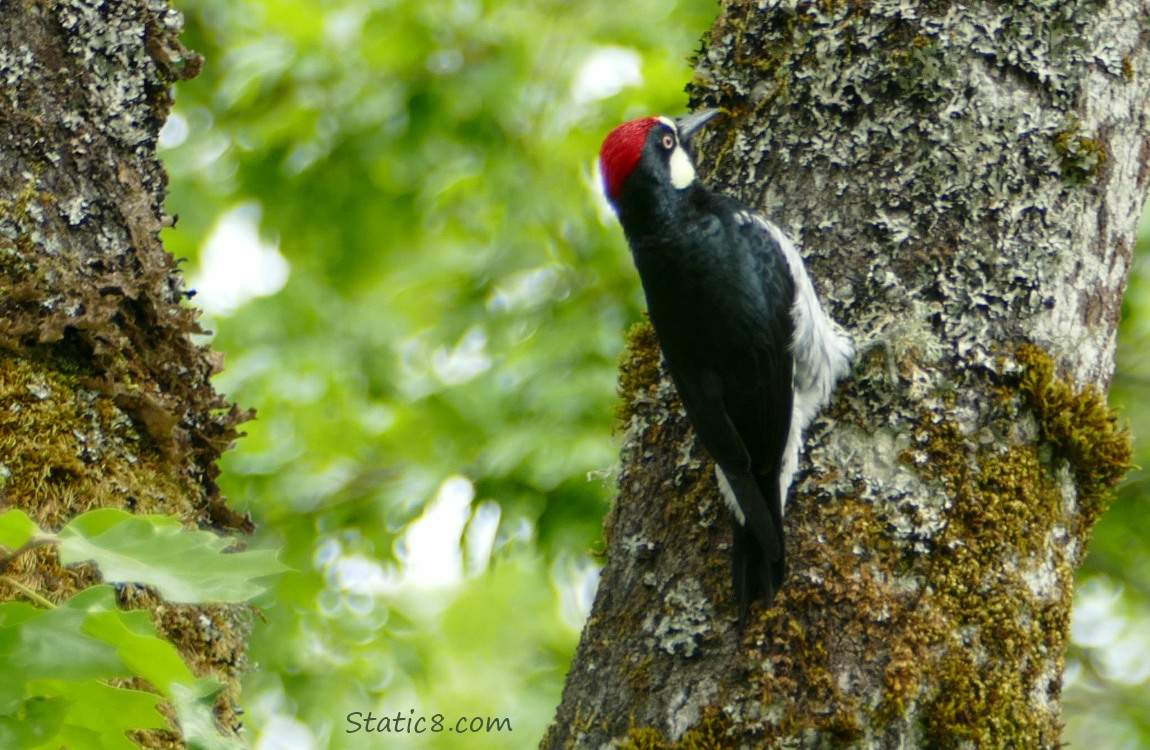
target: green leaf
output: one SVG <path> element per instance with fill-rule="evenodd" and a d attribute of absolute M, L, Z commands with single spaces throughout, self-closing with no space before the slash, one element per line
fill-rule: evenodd
<path fill-rule="evenodd" d="M 139 583 L 155 587 L 170 602 L 244 602 L 267 589 L 269 583 L 256 583 L 253 579 L 279 574 L 289 569 L 276 559 L 276 552 L 268 550 L 223 554 L 231 541 L 208 532 L 184 530 L 177 519 L 159 515 L 137 516 L 115 509 L 102 509 L 80 515 L 61 530 L 60 558 L 65 565 L 91 560 L 97 564 L 106 580 Z"/>
<path fill-rule="evenodd" d="M 61 697 L 45 697 L 37 696 L 24 701 L 15 703 L 13 707 L 0 710 L 0 747 L 9 748 L 25 748 L 37 746 L 53 738 L 57 737 L 62 727 L 71 702 Z"/>
<path fill-rule="evenodd" d="M 14 633 L 16 627 L 25 621 L 43 614 L 45 610 L 27 603 L 18 601 L 0 604 L 0 655 L 4 655 L 6 642 L 4 633 Z"/>
<path fill-rule="evenodd" d="M 0 605 L 0 696 L 0 747 L 30 747 L 37 742 L 55 737 L 69 701 L 57 695 L 38 695 L 28 689 L 29 682 L 44 678 L 87 680 L 127 676 L 128 671 L 113 647 L 81 632 L 91 610 L 102 611 L 114 606 L 114 593 L 110 587 L 100 586 L 82 592 L 56 609 L 46 610 L 21 602 L 12 602 Z"/>
<path fill-rule="evenodd" d="M 0 675 L 5 676 L 0 681 L 0 747 L 18 746 L 6 739 L 5 728 L 5 717 L 14 712 L 24 696 L 23 683 L 27 678 L 26 673 L 22 673 L 13 662 L 13 656 L 19 652 L 22 623 L 43 614 L 43 610 L 23 602 L 11 602 L 0 605 Z"/>
<path fill-rule="evenodd" d="M 26 543 L 36 535 L 42 533 L 40 528 L 27 514 L 20 510 L 14 509 L 0 514 L 0 547 L 5 547 L 12 552 Z"/>
<path fill-rule="evenodd" d="M 195 679 L 172 645 L 158 637 L 147 613 L 119 611 L 113 587 L 102 585 L 83 590 L 55 609 L 43 610 L 17 601 L 0 606 L 0 748 L 82 748 L 96 750 L 126 750 L 137 747 L 125 736 L 125 731 L 168 726 L 155 707 L 161 696 L 150 693 L 110 687 L 99 680 L 134 675 L 143 677 L 168 696 L 178 681 L 193 683 Z"/>
<path fill-rule="evenodd" d="M 138 746 L 126 736 L 127 731 L 169 727 L 156 706 L 160 699 L 157 695 L 136 690 L 117 688 L 95 681 L 74 682 L 65 680 L 47 679 L 31 681 L 28 685 L 29 690 L 45 695 L 58 696 L 71 701 L 58 734 L 41 744 L 32 746 L 29 750 L 56 750 L 61 747 L 89 750 L 137 750 Z"/>
<path fill-rule="evenodd" d="M 15 624 L 15 633 L 0 639 L 0 671 L 8 682 L 15 684 L 38 677 L 84 680 L 127 676 L 128 672 L 114 647 L 82 632 L 90 609 L 100 610 L 114 607 L 114 592 L 106 585 L 82 591 L 63 605 L 51 610 L 41 610 L 22 603 L 10 603 L 0 607 L 0 625 L 5 629 Z"/>
<path fill-rule="evenodd" d="M 83 632 L 115 647 L 122 661 L 132 673 L 145 679 L 166 697 L 171 697 L 171 685 L 175 682 L 192 683 L 195 678 L 172 644 L 158 636 L 148 613 L 141 611 L 128 612 L 117 610 L 90 614 L 84 624 Z"/>
<path fill-rule="evenodd" d="M 216 696 L 224 686 L 212 676 L 197 680 L 193 685 L 173 685 L 173 702 L 184 740 L 192 750 L 242 750 L 244 746 L 237 738 L 221 735 L 214 718 L 214 704 Z"/>

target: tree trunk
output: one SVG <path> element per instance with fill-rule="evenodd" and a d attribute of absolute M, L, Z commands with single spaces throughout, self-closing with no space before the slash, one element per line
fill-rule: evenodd
<path fill-rule="evenodd" d="M 99 506 L 176 515 L 191 524 L 228 531 L 251 526 L 226 508 L 215 481 L 217 458 L 236 436 L 235 426 L 246 416 L 215 393 L 209 380 L 220 360 L 188 338 L 199 330 L 174 260 L 164 251 L 157 234 L 171 222 L 162 207 L 167 178 L 156 156 L 157 135 L 170 110 L 169 84 L 196 74 L 201 61 L 178 42 L 182 18 L 161 0 L 0 1 L 0 488 L 0 509 L 21 508 L 47 529 L 56 529 L 74 515 Z M 122 606 L 151 609 L 158 628 L 172 639 L 197 674 L 219 674 L 231 686 L 216 705 L 224 727 L 239 727 L 234 708 L 236 677 L 242 668 L 247 616 L 245 608 L 173 606 L 137 587 L 121 588 Z M 96 579 L 92 567 L 61 569 L 52 549 L 19 557 L 8 575 L 52 601 L 61 602 Z M 148 747 L 181 746 L 176 732 L 149 735 Z M 19 594 L 0 583 L 0 598 L 9 599 Z"/>
<path fill-rule="evenodd" d="M 1145 43 L 1147 2 L 857 3 L 852 2 L 726 2 L 697 65 L 692 104 L 722 107 L 729 115 L 698 140 L 700 171 L 708 182 L 757 206 L 799 240 L 828 311 L 850 329 L 863 350 L 850 379 L 807 436 L 805 457 L 787 508 L 789 574 L 775 605 L 738 632 L 730 583 L 730 527 L 706 457 L 678 409 L 648 328 L 631 335 L 622 373 L 626 435 L 616 503 L 606 523 L 608 562 L 545 748 L 682 747 L 1053 748 L 1060 742 L 1059 700 L 1073 581 L 1095 521 L 1130 461 L 1130 443 L 1101 396 L 1112 376 L 1115 335 L 1137 221 L 1150 177 L 1150 47 Z"/>

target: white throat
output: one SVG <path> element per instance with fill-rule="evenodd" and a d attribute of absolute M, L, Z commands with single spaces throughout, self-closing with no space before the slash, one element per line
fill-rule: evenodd
<path fill-rule="evenodd" d="M 677 144 L 671 154 L 669 161 L 670 177 L 673 187 L 680 190 L 687 188 L 696 178 L 695 170 L 687 154 L 681 145 Z"/>

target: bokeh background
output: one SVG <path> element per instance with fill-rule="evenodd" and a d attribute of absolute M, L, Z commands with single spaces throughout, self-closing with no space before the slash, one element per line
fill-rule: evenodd
<path fill-rule="evenodd" d="M 251 512 L 261 528 L 252 544 L 276 548 L 294 569 L 260 605 L 245 693 L 249 739 L 257 750 L 341 748 L 524 748 L 536 745 L 552 715 L 593 591 L 620 436 L 611 432 L 618 356 L 626 327 L 640 319 L 643 299 L 621 234 L 595 186 L 594 163 L 601 138 L 614 124 L 637 115 L 685 112 L 691 56 L 718 9 L 714 0 L 581 1 L 523 0 L 176 0 L 187 19 L 186 45 L 206 55 L 204 74 L 176 89 L 176 106 L 160 143 L 171 178 L 168 207 L 180 220 L 163 241 L 185 265 L 215 347 L 228 357 L 217 385 L 259 416 L 224 462 L 221 482 L 234 507 Z M 1150 522 L 1145 507 L 1146 474 L 1136 470 L 1099 527 L 1078 587 L 1065 689 L 1066 740 L 1074 747 L 1150 748 Z M 1150 275 L 1145 234 L 1136 252 L 1112 397 L 1135 427 L 1150 423 Z M 349 735 L 347 713 L 510 719 L 511 732 Z M 1138 443 L 1139 464 L 1150 466 L 1145 442 Z"/>

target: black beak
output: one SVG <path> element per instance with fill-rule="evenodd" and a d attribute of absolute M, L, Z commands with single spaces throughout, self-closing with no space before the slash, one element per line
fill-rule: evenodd
<path fill-rule="evenodd" d="M 689 140 L 691 135 L 714 117 L 720 113 L 719 109 L 710 108 L 701 110 L 676 120 L 676 125 L 680 140 L 685 145 Z"/>

